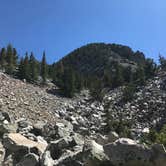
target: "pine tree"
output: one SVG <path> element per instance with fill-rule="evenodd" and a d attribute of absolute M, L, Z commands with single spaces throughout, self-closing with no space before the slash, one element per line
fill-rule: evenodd
<path fill-rule="evenodd" d="M 13 63 L 14 65 L 13 58 L 13 48 L 11 44 L 10 43 L 7 47 L 6 58 L 7 66 L 6 67 L 6 71 L 8 74 L 12 74 L 14 70 L 14 66 Z"/>
<path fill-rule="evenodd" d="M 61 59 L 59 66 L 59 71 L 60 73 L 64 73 L 64 68 L 63 61 Z"/>
<path fill-rule="evenodd" d="M 160 66 L 162 70 L 166 70 L 166 60 L 163 56 L 159 55 L 159 60 Z"/>
<path fill-rule="evenodd" d="M 137 68 L 137 70 L 135 76 L 137 78 L 135 78 L 137 85 L 144 85 L 145 83 L 145 75 L 144 68 L 140 66 Z"/>
<path fill-rule="evenodd" d="M 30 71 L 30 78 L 32 82 L 33 82 L 37 81 L 38 77 L 37 63 L 37 62 L 33 54 L 34 53 L 31 53 L 29 61 Z"/>
<path fill-rule="evenodd" d="M 145 73 L 147 79 L 152 77 L 152 75 L 153 77 L 156 71 L 157 67 L 158 66 L 154 63 L 153 59 L 147 58 L 149 59 L 146 59 L 145 65 L 144 69 Z"/>
<path fill-rule="evenodd" d="M 77 92 L 80 92 L 82 90 L 83 86 L 83 77 L 79 74 L 76 72 L 75 73 L 75 87 Z"/>
<path fill-rule="evenodd" d="M 72 68 L 69 68 L 64 70 L 63 81 L 63 85 L 62 83 L 63 87 L 62 89 L 64 94 L 64 95 L 71 98 L 74 96 L 75 90 L 75 77 L 74 72 Z"/>
<path fill-rule="evenodd" d="M 24 59 L 24 65 L 23 69 L 24 77 L 27 81 L 30 81 L 30 72 L 29 59 L 28 53 L 26 53 L 26 55 Z"/>
<path fill-rule="evenodd" d="M 18 68 L 18 78 L 23 79 L 25 78 L 24 63 L 24 59 L 25 58 L 21 57 Z"/>
<path fill-rule="evenodd" d="M 46 56 L 44 51 L 43 54 L 41 65 L 41 74 L 42 80 L 44 84 L 46 83 L 47 73 L 47 69 Z"/>
<path fill-rule="evenodd" d="M 6 49 L 4 48 L 2 48 L 0 54 L 0 63 L 2 70 L 4 70 L 6 65 Z"/>
<path fill-rule="evenodd" d="M 15 68 L 17 66 L 17 62 L 18 58 L 17 52 L 15 48 L 13 48 L 13 64 Z"/>
<path fill-rule="evenodd" d="M 91 83 L 90 94 L 91 95 L 93 100 L 96 100 L 102 102 L 104 96 L 103 89 L 103 84 L 101 80 L 99 78 L 95 77 L 93 79 L 92 85 Z"/>

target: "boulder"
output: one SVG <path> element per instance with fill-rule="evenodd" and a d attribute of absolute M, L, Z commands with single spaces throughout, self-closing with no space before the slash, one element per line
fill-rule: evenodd
<path fill-rule="evenodd" d="M 142 164 L 142 165 L 148 162 L 149 162 L 150 158 L 151 158 L 151 154 L 149 150 L 149 149 L 142 145 L 138 144 L 133 140 L 131 140 L 126 138 L 122 138 L 120 139 L 119 139 L 113 143 L 112 143 L 105 145 L 104 146 L 104 150 L 105 154 L 109 157 L 110 161 L 114 164 L 112 165 L 119 166 L 120 164 L 123 165 L 129 165 L 133 164 L 138 165 L 138 166 Z"/>
<path fill-rule="evenodd" d="M 110 162 L 115 166 L 123 165 L 124 166 L 160 166 L 165 166 L 166 160 L 166 153 L 164 147 L 160 145 L 156 145 L 151 147 L 151 148 L 141 144 L 139 144 L 135 141 L 127 138 L 121 138 L 116 141 L 115 142 L 104 145 L 104 150 L 105 154 L 109 157 Z"/>
<path fill-rule="evenodd" d="M 107 160 L 107 157 L 104 152 L 103 146 L 97 143 L 93 140 L 92 142 L 91 140 L 91 153 L 93 157 L 94 158 L 100 161 L 103 161 Z"/>
<path fill-rule="evenodd" d="M 53 124 L 46 123 L 42 121 L 39 121 L 33 125 L 33 128 L 30 132 L 37 136 L 41 136 L 48 141 L 55 140 L 57 137 L 57 126 L 55 125 L 51 125 Z"/>
<path fill-rule="evenodd" d="M 37 154 L 30 153 L 26 155 L 25 155 L 17 165 L 18 166 L 39 166 L 39 156 L 35 155 Z"/>
<path fill-rule="evenodd" d="M 0 143 L 0 162 L 1 164 L 4 160 L 5 154 L 5 150 L 1 142 Z"/>
<path fill-rule="evenodd" d="M 78 146 L 73 147 L 73 149 L 71 150 L 68 149 L 65 144 L 60 144 L 65 140 L 59 140 L 56 144 L 55 142 L 50 144 L 42 156 L 41 161 L 41 166 L 60 166 L 64 165 L 71 166 L 80 166 L 81 162 L 82 161 L 80 161 L 82 157 L 83 149 L 82 147 Z M 62 149 L 59 148 L 62 147 Z M 64 148 L 66 149 L 63 149 Z"/>
<path fill-rule="evenodd" d="M 7 112 L 5 112 L 1 111 L 0 114 L 0 122 L 4 122 L 2 121 L 7 120 L 10 124 L 12 122 L 11 118 Z"/>
<path fill-rule="evenodd" d="M 18 128 L 17 123 L 12 123 L 12 121 L 8 113 L 4 112 L 0 112 L 0 136 L 3 136 L 4 133 L 16 132 Z"/>
<path fill-rule="evenodd" d="M 51 156 L 50 151 L 46 150 L 42 156 L 41 161 L 41 166 L 54 166 L 54 161 Z"/>
<path fill-rule="evenodd" d="M 61 139 L 60 139 L 56 141 L 51 142 L 47 149 L 48 150 L 50 151 L 51 157 L 55 160 L 59 158 L 62 154 L 63 153 L 63 149 L 70 147 L 69 146 L 69 140 L 63 138 Z"/>
<path fill-rule="evenodd" d="M 46 127 L 46 123 L 42 121 L 39 121 L 33 125 L 33 132 L 36 136 L 41 135 L 42 137 L 44 130 L 45 125 Z"/>
<path fill-rule="evenodd" d="M 109 159 L 105 153 L 104 152 L 103 146 L 99 144 L 93 140 L 88 140 L 90 141 L 86 141 L 83 152 L 84 152 L 83 155 L 85 160 L 84 161 L 84 165 L 87 166 L 106 165 L 113 166 L 111 165 L 110 164 Z"/>
<path fill-rule="evenodd" d="M 156 144 L 152 146 L 152 150 L 153 156 L 154 165 L 156 166 L 160 165 L 158 166 L 165 166 L 166 162 L 166 150 L 163 145 L 157 144 Z"/>
<path fill-rule="evenodd" d="M 0 123 L 0 134 L 1 136 L 6 133 L 12 133 L 10 132 L 15 133 L 16 133 L 17 129 L 18 128 L 17 123 L 11 124 L 10 122 L 9 124 L 7 120 L 4 120 L 3 123 Z"/>
<path fill-rule="evenodd" d="M 28 153 L 30 151 L 34 152 L 34 150 L 37 154 L 41 154 L 44 153 L 45 149 L 46 149 L 47 145 L 46 143 L 37 142 L 33 141 L 30 140 L 18 133 L 12 133 L 5 135 L 3 140 L 3 144 L 5 148 L 11 152 L 25 151 L 23 152 Z"/>
<path fill-rule="evenodd" d="M 3 165 L 1 166 L 13 166 L 14 161 L 13 158 L 12 154 L 11 154 L 7 156 L 6 155 L 4 160 L 1 164 Z"/>
<path fill-rule="evenodd" d="M 23 118 L 16 121 L 18 123 L 18 127 L 21 129 L 29 127 L 29 126 L 32 124 L 25 119 Z"/>
<path fill-rule="evenodd" d="M 72 133 L 73 135 L 73 126 L 70 122 L 63 120 L 62 122 L 58 123 L 56 123 L 57 130 L 57 134 L 59 138 L 63 138 L 66 137 L 71 136 Z"/>
<path fill-rule="evenodd" d="M 81 134 L 75 133 L 72 137 L 73 140 L 76 146 L 77 145 L 83 146 L 84 144 L 84 140 L 83 136 L 79 135 Z"/>
<path fill-rule="evenodd" d="M 81 161 L 82 157 L 83 157 L 82 152 L 83 154 L 83 150 L 82 147 L 78 147 L 80 146 L 76 147 L 71 151 L 72 150 L 66 150 L 66 152 L 61 155 L 59 159 L 54 161 L 54 163 L 55 161 L 54 166 L 60 166 L 64 165 L 71 166 L 80 166 L 80 162 L 77 161 Z"/>

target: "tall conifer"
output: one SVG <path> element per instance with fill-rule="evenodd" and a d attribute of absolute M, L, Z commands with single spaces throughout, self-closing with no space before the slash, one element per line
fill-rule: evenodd
<path fill-rule="evenodd" d="M 41 75 L 43 83 L 46 83 L 47 73 L 47 65 L 45 52 L 43 52 L 43 55 L 41 65 Z"/>

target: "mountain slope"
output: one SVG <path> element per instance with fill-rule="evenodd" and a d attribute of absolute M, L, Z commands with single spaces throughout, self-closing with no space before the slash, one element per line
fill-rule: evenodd
<path fill-rule="evenodd" d="M 140 51 L 135 52 L 130 48 L 126 46 L 114 44 L 95 43 L 93 44 L 89 44 L 75 50 L 60 60 L 57 64 L 58 65 L 59 63 L 63 63 L 64 67 L 71 67 L 76 71 L 82 74 L 94 75 L 99 74 L 97 75 L 101 75 L 103 74 L 105 69 L 111 69 L 114 62 L 118 62 L 121 65 L 125 67 L 129 66 L 134 67 L 138 66 L 136 65 L 138 64 L 142 64 L 142 66 L 145 62 L 145 58 L 143 53 L 139 52 Z"/>
<path fill-rule="evenodd" d="M 111 91 L 106 95 L 105 100 L 107 102 L 111 102 L 109 110 L 110 120 L 113 119 L 119 120 L 121 118 L 126 121 L 130 122 L 130 129 L 133 129 L 134 131 L 143 132 L 145 128 L 146 129 L 152 128 L 156 128 L 160 129 L 165 123 L 166 125 L 166 110 L 165 112 L 166 104 L 166 89 L 165 85 L 166 77 L 166 72 L 164 71 L 159 71 L 156 76 L 148 80 L 144 86 L 139 87 L 137 92 L 136 92 L 131 100 L 126 102 L 123 102 L 123 87 L 118 88 Z"/>
<path fill-rule="evenodd" d="M 14 119 L 24 118 L 29 120 L 30 121 L 35 122 L 39 120 L 43 120 L 47 122 L 53 122 L 57 119 L 54 115 L 54 110 L 59 108 L 66 100 L 65 98 L 63 99 L 47 93 L 45 88 L 39 87 L 13 78 L 5 74 L 1 73 L 0 74 L 0 88 L 1 86 L 0 93 L 0 110 L 8 112 Z M 70 102 L 70 98 L 68 101 Z"/>
<path fill-rule="evenodd" d="M 166 72 L 158 72 L 156 76 L 148 80 L 144 86 L 140 86 L 138 91 L 134 95 L 131 101 L 127 102 L 122 102 L 124 85 L 106 92 L 103 102 L 94 101 L 90 100 L 89 92 L 86 89 L 72 99 L 65 98 L 47 93 L 47 89 L 35 86 L 10 77 L 0 72 L 0 102 L 1 106 L 0 117 L 0 133 L 4 136 L 0 142 L 0 150 L 3 155 L 10 150 L 10 154 L 11 158 L 0 158 L 0 163 L 13 166 L 17 164 L 24 165 L 27 161 L 40 165 L 64 165 L 68 166 L 79 165 L 88 165 L 97 166 L 99 161 L 105 163 L 105 158 L 110 163 L 107 165 L 119 166 L 119 163 L 133 162 L 139 166 L 147 160 L 148 165 L 152 165 L 156 166 L 160 163 L 161 166 L 165 166 L 166 154 L 164 146 L 155 144 L 154 146 L 146 146 L 140 143 L 140 135 L 148 133 L 151 127 L 161 126 L 165 124 L 166 115 L 165 111 L 166 103 L 166 89 L 165 84 L 166 76 Z M 109 118 L 112 129 L 107 133 L 102 130 L 107 124 Z M 121 124 L 120 132 L 113 127 L 117 127 L 119 120 Z M 127 121 L 128 132 L 132 134 L 127 136 L 125 127 Z M 110 102 L 109 112 L 105 109 L 108 102 Z M 130 157 L 128 152 L 131 152 L 135 157 Z M 14 118 L 12 124 L 9 116 Z M 116 156 L 121 156 L 118 159 L 118 165 Z M 120 135 L 123 130 L 125 135 Z M 89 160 L 94 162 L 88 164 Z M 138 159 L 141 153 L 142 157 Z M 31 154 L 27 149 L 30 149 Z M 122 151 L 124 155 L 121 155 Z"/>

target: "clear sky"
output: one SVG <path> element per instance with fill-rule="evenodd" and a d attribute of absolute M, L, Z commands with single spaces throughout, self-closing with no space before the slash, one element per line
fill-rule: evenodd
<path fill-rule="evenodd" d="M 158 59 L 159 52 L 166 55 L 166 0 L 0 0 L 0 47 L 5 46 L 10 42 L 18 51 L 22 56 L 27 51 L 33 51 L 37 58 L 41 58 L 43 50 L 45 50 L 49 62 L 53 62 L 56 61 L 74 49 L 88 43 L 95 42 L 117 43 L 127 45 L 136 50 L 143 51 L 147 57 Z"/>

